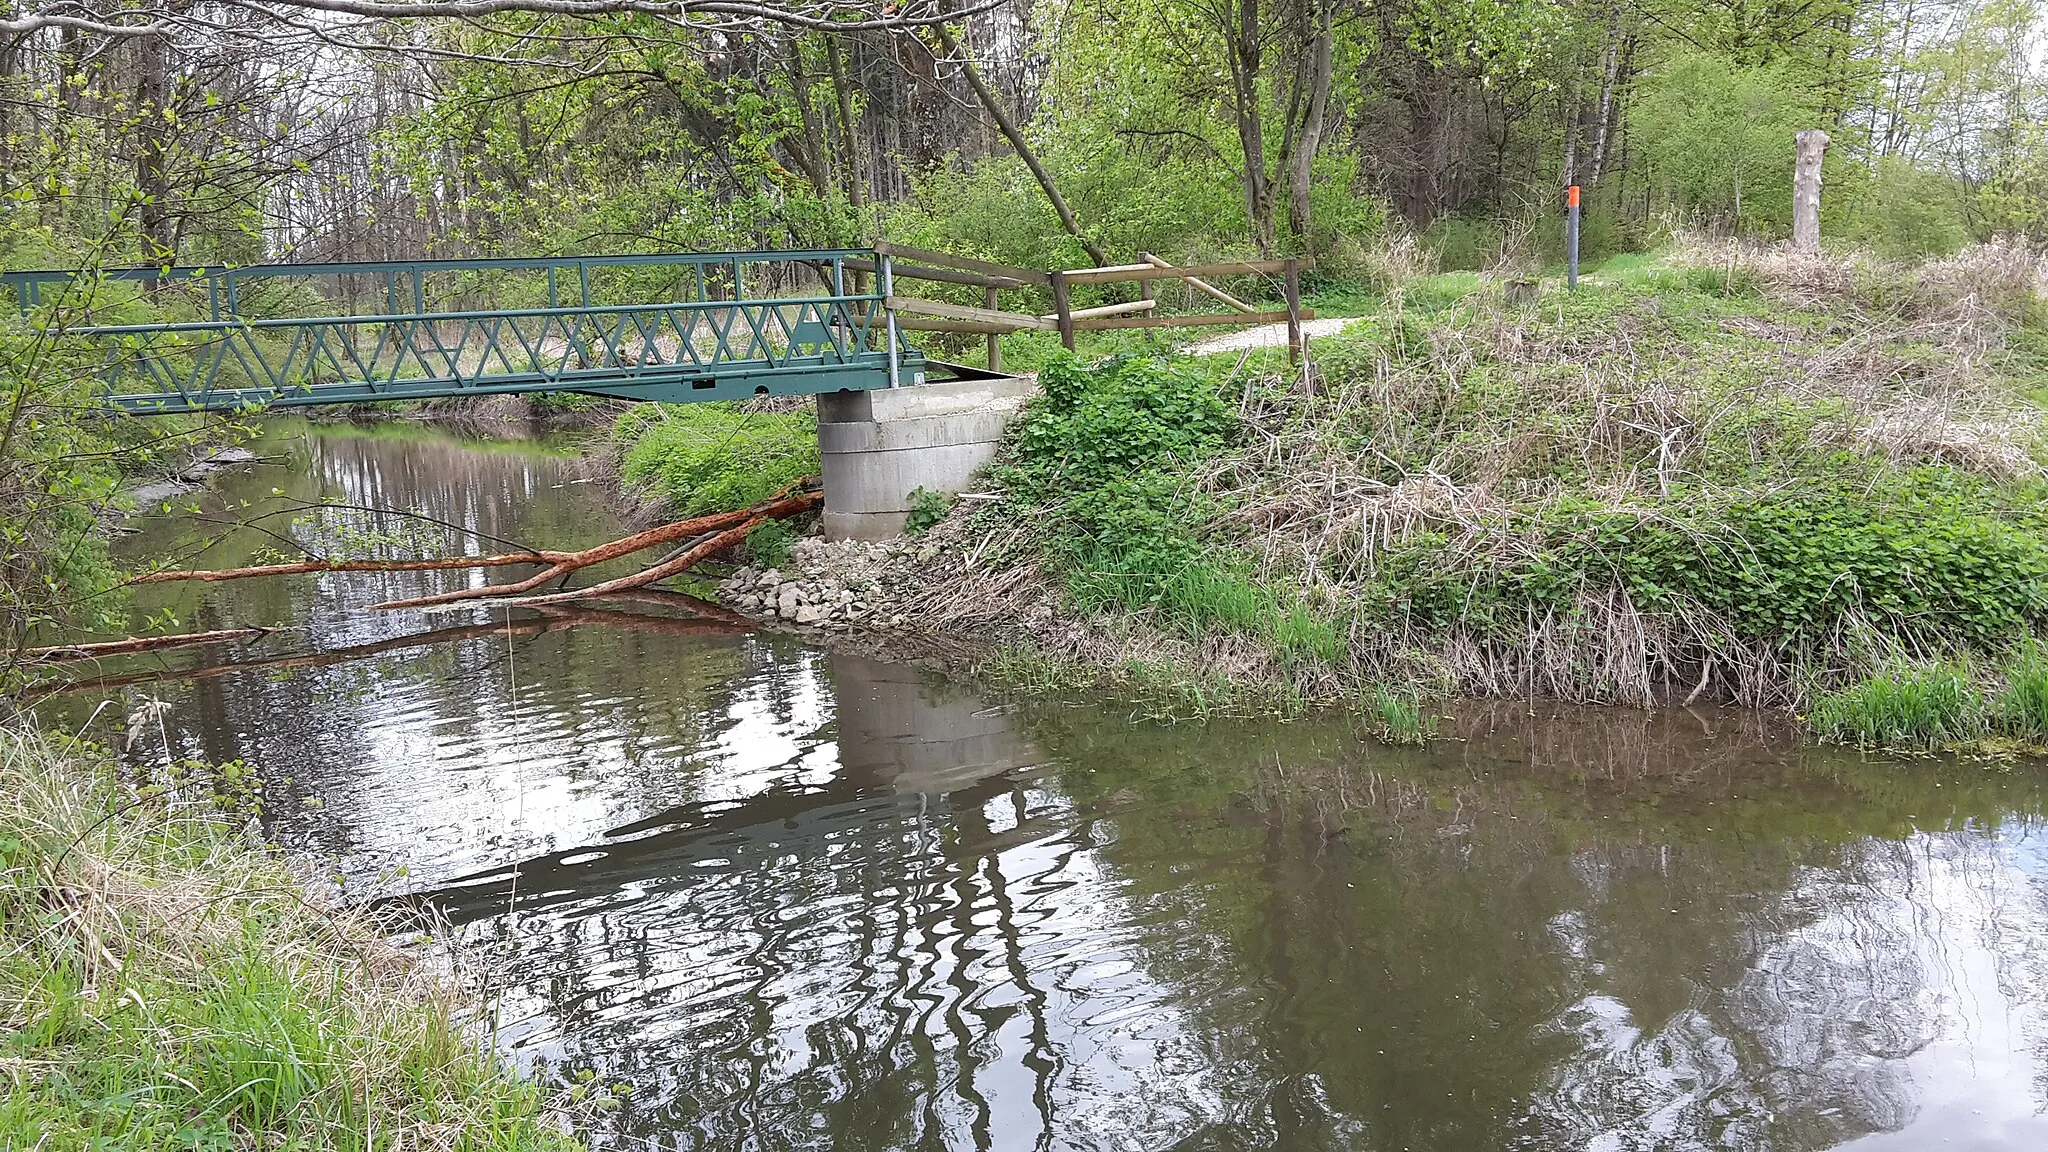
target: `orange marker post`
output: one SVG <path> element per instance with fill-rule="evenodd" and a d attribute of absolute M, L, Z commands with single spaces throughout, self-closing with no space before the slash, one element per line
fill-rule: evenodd
<path fill-rule="evenodd" d="M 1578 280 L 1580 259 L 1580 238 L 1581 188 L 1574 183 L 1567 188 L 1567 206 L 1568 210 L 1567 227 L 1568 269 L 1567 288 L 1575 291 Z"/>

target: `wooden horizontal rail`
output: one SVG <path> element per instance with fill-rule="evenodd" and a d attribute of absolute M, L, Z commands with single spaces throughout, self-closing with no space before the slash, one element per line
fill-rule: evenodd
<path fill-rule="evenodd" d="M 1198 277 L 1183 274 L 1182 278 L 1187 285 L 1211 297 L 1241 313 L 1250 313 L 1256 311 L 1253 307 Z M 1141 257 L 1147 264 L 1163 269 L 1173 269 L 1169 263 L 1151 253 L 1141 253 Z"/>
<path fill-rule="evenodd" d="M 905 315 L 900 315 L 896 324 L 900 330 L 930 332 L 1001 335 L 1020 330 L 1012 325 Z"/>
<path fill-rule="evenodd" d="M 998 276 L 897 262 L 892 262 L 892 272 L 895 277 L 1000 289 L 1019 289 L 1033 286 L 1026 282 L 1009 276 Z M 843 267 L 853 271 L 874 273 L 879 271 L 879 262 L 861 259 L 842 260 Z"/>
<path fill-rule="evenodd" d="M 899 329 L 909 331 L 1003 335 L 1020 329 L 1009 323 L 995 324 L 977 321 L 939 318 L 899 313 L 896 323 Z M 865 324 L 873 323 L 879 331 L 879 313 L 874 321 L 870 321 L 866 313 L 855 310 L 852 314 L 856 323 Z"/>
<path fill-rule="evenodd" d="M 1110 317 L 1075 321 L 1075 328 L 1088 330 L 1139 328 L 1162 328 L 1211 325 L 1256 325 L 1285 322 L 1290 315 L 1284 311 L 1270 312 L 1154 316 L 1132 316 Z M 1315 319 L 1313 310 L 1302 310 L 1298 316 L 1304 320 Z"/>
<path fill-rule="evenodd" d="M 879 254 L 911 260 L 923 264 L 1018 280 L 1030 286 L 1050 287 L 1051 277 L 1045 272 L 900 245 L 884 241 L 877 241 L 873 249 Z"/>
<path fill-rule="evenodd" d="M 1096 284 L 1133 281 L 1252 275 L 1267 275 L 1283 273 L 1288 265 L 1285 259 L 1273 259 L 1209 264 L 1183 267 L 1164 267 L 1150 263 L 1065 271 L 1063 275 L 1069 284 Z M 1314 261 L 1305 259 L 1299 264 L 1302 269 L 1312 268 Z"/>
<path fill-rule="evenodd" d="M 1069 314 L 1072 319 L 1078 320 L 1153 310 L 1157 303 L 1154 299 L 1102 305 L 1074 310 Z M 1050 314 L 1039 317 L 1044 320 L 1057 321 L 1057 314 Z"/>
<path fill-rule="evenodd" d="M 1006 326 L 1012 330 L 1028 328 L 1046 330 L 1058 330 L 1057 321 L 1042 319 L 1037 316 L 1005 312 L 933 301 L 891 296 L 884 299 L 884 307 L 896 311 L 955 320 L 976 322 L 993 326 Z"/>

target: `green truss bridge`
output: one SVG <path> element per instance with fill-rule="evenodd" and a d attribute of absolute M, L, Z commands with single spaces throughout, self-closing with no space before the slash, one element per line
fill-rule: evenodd
<path fill-rule="evenodd" d="M 88 356 L 100 356 L 108 404 L 127 413 L 164 414 L 557 391 L 630 399 L 676 402 L 882 389 L 925 382 L 926 358 L 903 341 L 886 250 L 832 250 L 117 269 L 92 274 L 99 291 L 81 292 L 80 272 L 22 271 L 0 275 L 19 308 Z M 154 323 L 119 323 L 145 292 L 155 314 L 180 318 Z"/>
<path fill-rule="evenodd" d="M 1035 382 L 1000 372 L 1001 335 L 1028 330 L 1054 334 L 1072 351 L 1077 332 L 1103 329 L 1285 324 L 1292 357 L 1303 349 L 1300 274 L 1311 262 L 1292 258 L 1176 266 L 1147 253 L 1139 264 L 1068 270 L 1029 269 L 880 241 L 868 249 L 140 268 L 83 273 L 55 270 L 0 273 L 0 285 L 71 363 L 97 375 L 108 408 L 133 414 L 173 414 L 547 392 L 666 402 L 739 400 L 761 395 L 815 395 L 826 535 L 881 538 L 901 531 L 920 492 L 958 492 L 998 450 L 1005 425 L 1035 391 Z M 987 370 L 940 363 L 904 341 L 905 331 L 978 335 L 987 341 Z M 1164 279 L 1229 306 L 1224 312 L 1165 314 L 1152 285 Z M 1267 289 L 1277 278 L 1286 309 L 1264 312 L 1204 278 Z M 944 285 L 943 300 L 898 294 L 902 280 Z M 1117 295 L 1131 298 L 1074 307 L 1072 288 Z M 1001 309 L 1004 292 L 1021 293 L 1030 312 Z"/>

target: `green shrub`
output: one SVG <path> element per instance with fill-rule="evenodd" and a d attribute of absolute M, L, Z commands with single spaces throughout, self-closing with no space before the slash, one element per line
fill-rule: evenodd
<path fill-rule="evenodd" d="M 913 536 L 921 535 L 944 519 L 955 502 L 955 497 L 946 493 L 927 490 L 920 486 L 910 494 L 911 508 L 905 523 L 906 533 Z"/>
<path fill-rule="evenodd" d="M 1500 226 L 1491 221 L 1458 216 L 1444 216 L 1433 222 L 1420 238 L 1421 247 L 1434 255 L 1439 267 L 1446 272 L 1482 270 L 1492 266 L 1500 256 L 1504 237 Z"/>
<path fill-rule="evenodd" d="M 1133 150 L 1104 123 L 1083 120 L 1041 140 L 1041 158 L 1092 237 L 1107 251 L 1123 254 L 1147 249 L 1171 257 L 1237 255 L 1247 232 L 1243 198 L 1229 182 L 1216 180 L 1210 165 L 1197 157 L 1162 159 Z M 1084 251 L 1065 231 L 1027 167 L 1012 154 L 976 160 L 963 171 L 942 165 L 915 181 L 911 200 L 891 210 L 882 232 L 898 242 L 1034 268 L 1073 268 L 1088 262 Z M 1356 208 L 1337 225 L 1359 226 L 1361 215 Z M 1324 171 L 1336 176 L 1338 170 L 1325 163 Z"/>
<path fill-rule="evenodd" d="M 1644 225 L 1633 219 L 1631 209 L 1615 202 L 1615 197 L 1588 190 L 1582 215 L 1580 245 L 1583 274 L 1588 262 L 1604 260 L 1618 254 L 1639 254 L 1649 246 L 1650 238 Z M 1561 273 L 1568 255 L 1566 218 L 1562 211 L 1551 211 L 1537 217 L 1524 246 L 1541 264 Z"/>
<path fill-rule="evenodd" d="M 1824 230 L 1862 243 L 1884 258 L 1900 260 L 1949 255 L 1963 248 L 1972 239 L 1966 210 L 1970 189 L 1947 173 L 1919 168 L 1901 157 L 1881 157 L 1867 185 L 1844 197 L 1831 187 L 1829 201 L 1843 204 L 1843 221 L 1823 220 Z"/>
<path fill-rule="evenodd" d="M 1058 492 L 1098 488 L 1120 477 L 1205 455 L 1223 443 L 1234 422 L 1230 411 L 1218 395 L 1213 378 L 1189 361 L 1176 362 L 1150 358 L 1116 358 L 1089 369 L 1067 359 L 1046 365 L 1039 378 L 1045 395 L 1022 422 L 1017 439 L 1018 466 L 1009 473 L 1011 484 L 1025 487 L 1024 495 L 1034 499 L 1050 498 Z"/>
<path fill-rule="evenodd" d="M 814 418 L 806 414 L 746 413 L 722 402 L 684 405 L 644 405 L 620 418 L 617 434 L 628 446 L 621 469 L 627 481 L 667 500 L 679 516 L 742 508 L 818 471 L 819 459 Z"/>
<path fill-rule="evenodd" d="M 1168 583 L 1178 580 L 1202 559 L 1203 549 L 1190 527 L 1198 518 L 1182 485 L 1172 476 L 1157 471 L 1115 478 L 1101 487 L 1079 490 L 1055 511 L 1048 548 L 1068 573 L 1070 588 L 1086 607 L 1116 606 L 1131 610 L 1143 609 L 1164 600 Z M 1194 594 L 1184 590 L 1175 600 L 1187 602 Z"/>
<path fill-rule="evenodd" d="M 1234 421 L 1210 377 L 1189 362 L 1118 358 L 1088 369 L 1066 359 L 1049 365 L 1041 375 L 1044 396 L 1019 424 L 1014 461 L 996 472 L 1014 498 L 1047 514 L 1045 545 L 1078 602 L 1087 607 L 1158 608 L 1187 628 L 1252 626 L 1260 608 L 1245 582 L 1209 560 L 1193 529 L 1207 511 L 1171 468 L 1214 452 L 1225 443 Z"/>
<path fill-rule="evenodd" d="M 746 543 L 749 555 L 754 564 L 762 568 L 781 568 L 788 562 L 791 545 L 798 536 L 783 521 L 769 520 L 762 523 L 746 536 Z"/>
<path fill-rule="evenodd" d="M 2048 546 L 2035 531 L 1967 491 L 1943 490 L 1943 477 L 1931 475 L 1922 485 L 1891 493 L 1814 493 L 1723 504 L 1703 499 L 1669 505 L 1652 518 L 1637 510 L 1583 504 L 1559 506 L 1539 517 L 1531 529 L 1543 543 L 1540 556 L 1490 573 L 1447 563 L 1442 538 L 1421 534 L 1387 556 L 1360 599 L 1377 617 L 1440 633 L 1458 625 L 1481 631 L 1521 628 L 1531 612 L 1569 611 L 1582 592 L 1618 586 L 1638 609 L 1664 613 L 1701 605 L 1731 623 L 1740 637 L 1780 645 L 1825 639 L 1853 620 L 1873 622 L 1898 637 L 1933 646 L 1999 650 L 2048 621 Z"/>
<path fill-rule="evenodd" d="M 1784 61 L 1748 66 L 1722 54 L 1702 51 L 1678 54 L 1647 75 L 1630 107 L 1631 141 L 1639 141 L 1654 184 L 1680 207 L 1711 216 L 1737 228 L 1782 234 L 1790 228 L 1794 134 L 1822 120 L 1813 93 Z"/>
<path fill-rule="evenodd" d="M 1987 727 L 1984 701 L 1965 670 L 1952 664 L 1912 665 L 1903 663 L 1861 681 L 1816 697 L 1806 717 L 1809 727 L 1825 741 L 1867 748 L 1933 748 L 1982 735 Z"/>

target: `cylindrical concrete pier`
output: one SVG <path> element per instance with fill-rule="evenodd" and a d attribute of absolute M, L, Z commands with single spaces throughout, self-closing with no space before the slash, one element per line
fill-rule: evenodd
<path fill-rule="evenodd" d="M 993 458 L 1006 424 L 1038 389 L 1034 380 L 1005 379 L 934 384 L 901 388 L 818 395 L 819 437 L 825 493 L 824 530 L 828 539 L 881 539 L 900 535 L 912 506 L 911 494 L 918 489 L 949 494 L 961 491 L 978 468 Z"/>

